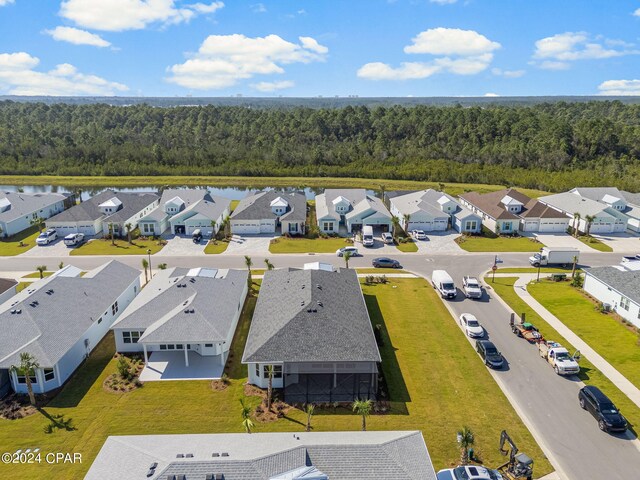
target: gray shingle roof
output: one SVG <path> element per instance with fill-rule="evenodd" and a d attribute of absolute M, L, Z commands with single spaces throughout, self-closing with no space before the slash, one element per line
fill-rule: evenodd
<path fill-rule="evenodd" d="M 272 211 L 270 203 L 278 197 L 283 197 L 289 204 L 288 210 L 285 214 L 280 216 L 281 221 L 302 222 L 306 221 L 306 198 L 303 192 L 298 191 L 292 192 L 286 192 L 275 190 L 268 190 L 270 191 L 251 192 L 244 198 L 239 203 L 230 217 L 233 220 L 256 220 L 276 218 L 276 215 Z"/>
<path fill-rule="evenodd" d="M 0 199 L 3 203 L 10 202 L 9 208 L 3 212 L 0 212 L 0 222 L 10 222 L 18 218 L 37 212 L 66 199 L 69 195 L 56 193 L 25 193 L 4 191 L 0 193 Z"/>
<path fill-rule="evenodd" d="M 225 480 L 267 480 L 306 467 L 321 472 L 331 480 L 391 479 L 398 480 L 436 480 L 436 475 L 422 435 L 419 431 L 384 431 L 346 432 L 279 433 L 180 435 L 113 436 L 108 437 L 84 480 L 98 480 L 127 478 L 144 480 L 151 464 L 158 463 L 150 479 L 166 479 L 168 475 L 185 475 L 188 480 L 204 480 L 209 473 L 224 475 Z M 193 454 L 193 458 L 175 458 L 179 454 Z M 229 457 L 212 457 L 213 453 L 224 453 Z"/>
<path fill-rule="evenodd" d="M 159 272 L 131 303 L 111 328 L 120 328 L 146 330 L 139 343 L 159 343 L 209 341 L 224 341 L 235 326 L 234 321 L 238 311 L 243 305 L 248 272 L 244 270 L 228 270 L 172 268 Z M 185 310 L 193 311 L 185 314 Z"/>
<path fill-rule="evenodd" d="M 603 204 L 570 192 L 565 192 L 561 193 L 545 196 L 539 198 L 540 201 L 557 209 L 566 212 L 571 215 L 576 212 L 580 213 L 581 217 L 584 218 L 588 215 L 596 215 L 602 217 L 609 217 L 613 220 L 614 216 L 610 208 Z"/>
<path fill-rule="evenodd" d="M 111 261 L 106 264 L 89 272 L 82 277 L 66 277 L 64 269 L 49 277 L 34 283 L 0 306 L 0 368 L 6 368 L 18 363 L 20 352 L 28 352 L 35 355 L 42 367 L 53 367 L 68 350 L 79 340 L 89 327 L 109 309 L 113 303 L 140 275 L 139 271 L 116 261 Z M 10 312 L 13 310 L 21 310 L 20 314 Z M 45 292 L 54 290 L 50 295 Z"/>
<path fill-rule="evenodd" d="M 0 294 L 1 294 L 12 288 L 18 284 L 17 280 L 5 278 L 0 278 Z"/>
<path fill-rule="evenodd" d="M 597 267 L 586 269 L 587 273 L 609 286 L 623 295 L 627 297 L 635 303 L 640 305 L 640 271 L 622 271 L 616 267 L 608 266 L 603 267 Z"/>
<path fill-rule="evenodd" d="M 346 213 L 346 218 L 351 218 L 364 211 L 371 209 L 384 216 L 391 218 L 391 215 L 382 201 L 378 198 L 372 195 L 368 195 L 365 189 L 325 189 L 323 194 L 316 196 L 316 215 L 318 219 L 329 217 L 339 221 L 341 216 L 335 211 L 334 200 L 339 197 L 344 197 L 351 205 L 350 211 Z"/>
<path fill-rule="evenodd" d="M 371 361 L 380 362 L 380 356 L 365 303 L 355 269 L 339 269 L 334 272 L 322 270 L 305 270 L 285 268 L 265 272 L 243 356 L 243 363 L 260 362 L 310 362 Z"/>
<path fill-rule="evenodd" d="M 449 218 L 449 214 L 442 211 L 438 203 L 439 199 L 444 196 L 450 201 L 454 202 L 459 207 L 458 202 L 446 193 L 441 192 L 431 189 L 418 191 L 403 195 L 394 196 L 390 201 L 402 214 L 412 214 L 421 211 L 425 212 L 434 218 Z"/>
<path fill-rule="evenodd" d="M 176 215 L 183 214 L 187 212 L 192 213 L 188 217 L 198 214 L 203 215 L 211 220 L 217 220 L 224 211 L 230 206 L 231 200 L 220 196 L 212 195 L 207 189 L 188 189 L 165 189 L 160 200 L 159 206 L 143 218 L 142 221 L 148 220 L 162 221 L 167 215 L 164 210 L 165 203 L 173 198 L 178 197 L 184 201 L 185 208 Z"/>
<path fill-rule="evenodd" d="M 152 192 L 144 193 L 116 192 L 112 190 L 105 190 L 89 199 L 58 214 L 48 220 L 50 223 L 62 222 L 94 221 L 102 217 L 107 218 L 116 223 L 125 221 L 149 205 L 158 200 L 158 195 Z M 113 214 L 107 217 L 99 209 L 100 204 L 112 198 L 117 197 L 123 204 L 122 208 Z"/>

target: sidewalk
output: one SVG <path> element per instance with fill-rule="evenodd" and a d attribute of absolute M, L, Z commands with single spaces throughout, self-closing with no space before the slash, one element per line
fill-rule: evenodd
<path fill-rule="evenodd" d="M 526 285 L 531 281 L 536 279 L 536 274 L 510 274 L 510 276 L 519 278 L 514 285 L 517 295 L 539 314 L 542 318 L 554 328 L 576 348 L 580 351 L 582 355 L 586 358 L 626 395 L 631 400 L 640 408 L 640 390 L 607 361 L 542 305 L 527 291 Z"/>

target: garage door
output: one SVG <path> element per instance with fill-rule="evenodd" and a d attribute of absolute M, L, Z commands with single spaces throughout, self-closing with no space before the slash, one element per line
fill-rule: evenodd
<path fill-rule="evenodd" d="M 408 227 L 409 232 L 410 231 L 415 230 L 434 231 L 434 227 L 432 222 L 409 222 Z"/>
<path fill-rule="evenodd" d="M 523 231 L 530 232 L 539 230 L 543 232 L 542 228 L 537 221 L 525 221 L 524 224 Z"/>
<path fill-rule="evenodd" d="M 567 227 L 566 223 L 562 222 L 550 222 L 552 221 L 545 222 L 541 222 L 539 231 L 544 232 L 561 233 L 566 231 Z"/>
<path fill-rule="evenodd" d="M 595 223 L 591 225 L 590 229 L 590 233 L 611 233 L 613 230 L 613 225 L 610 223 Z"/>
<path fill-rule="evenodd" d="M 237 234 L 256 234 L 260 233 L 260 224 L 257 222 L 240 222 L 238 223 L 232 223 L 231 227 L 232 233 Z"/>
<path fill-rule="evenodd" d="M 259 229 L 260 233 L 274 233 L 275 231 L 275 221 L 261 221 Z"/>
<path fill-rule="evenodd" d="M 211 227 L 189 225 L 189 226 L 186 227 L 186 234 L 188 235 L 192 235 L 194 230 L 199 229 L 204 236 L 207 237 L 211 236 L 212 231 Z"/>
<path fill-rule="evenodd" d="M 435 221 L 434 222 L 433 227 L 435 231 L 444 231 L 446 230 L 448 225 L 448 221 L 444 220 L 437 220 Z"/>

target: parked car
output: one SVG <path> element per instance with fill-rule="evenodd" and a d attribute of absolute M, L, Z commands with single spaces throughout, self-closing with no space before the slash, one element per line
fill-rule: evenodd
<path fill-rule="evenodd" d="M 202 229 L 195 229 L 192 233 L 192 239 L 193 243 L 197 243 L 196 244 L 201 242 L 203 236 L 201 230 Z"/>
<path fill-rule="evenodd" d="M 446 271 L 442 270 L 434 270 L 432 274 L 432 284 L 435 289 L 439 292 L 442 298 L 454 299 L 457 295 L 457 290 L 454 282 L 450 275 Z"/>
<path fill-rule="evenodd" d="M 496 470 L 490 469 L 483 466 L 461 466 L 451 469 L 446 469 L 438 471 L 437 476 L 437 480 L 503 480 L 503 476 Z"/>
<path fill-rule="evenodd" d="M 336 255 L 341 258 L 345 252 L 350 252 L 350 253 L 352 257 L 359 256 L 359 253 L 357 247 L 351 246 L 347 246 L 341 248 L 336 251 Z"/>
<path fill-rule="evenodd" d="M 378 268 L 401 268 L 400 262 L 394 259 L 389 258 L 385 257 L 380 257 L 372 260 L 373 267 Z"/>
<path fill-rule="evenodd" d="M 469 313 L 462 313 L 459 318 L 460 324 L 463 328 L 468 336 L 472 338 L 479 338 L 483 337 L 485 333 L 483 328 L 480 323 L 474 315 Z"/>
<path fill-rule="evenodd" d="M 608 397 L 598 388 L 591 385 L 587 385 L 580 390 L 578 396 L 580 406 L 592 414 L 597 419 L 600 430 L 608 432 L 623 432 L 627 430 L 628 424 L 626 420 Z"/>
<path fill-rule="evenodd" d="M 381 234 L 382 240 L 385 244 L 393 244 L 394 242 L 393 236 L 391 233 L 387 232 L 384 232 Z"/>
<path fill-rule="evenodd" d="M 36 244 L 39 245 L 47 245 L 57 239 L 57 231 L 54 229 L 48 229 L 44 232 L 40 233 L 36 240 Z"/>
<path fill-rule="evenodd" d="M 498 350 L 493 343 L 487 340 L 476 340 L 476 350 L 487 366 L 498 369 L 502 367 L 504 363 L 504 359 L 502 355 Z"/>
<path fill-rule="evenodd" d="M 482 297 L 482 289 L 476 277 L 468 276 L 463 276 L 463 290 L 465 294 L 466 298 L 478 299 Z"/>
<path fill-rule="evenodd" d="M 427 236 L 423 230 L 413 230 L 412 233 L 413 237 L 418 240 L 426 240 L 427 238 Z"/>
<path fill-rule="evenodd" d="M 77 246 L 83 243 L 85 239 L 85 235 L 82 233 L 71 233 L 73 234 L 66 235 L 63 240 L 65 245 L 69 247 L 72 247 Z"/>

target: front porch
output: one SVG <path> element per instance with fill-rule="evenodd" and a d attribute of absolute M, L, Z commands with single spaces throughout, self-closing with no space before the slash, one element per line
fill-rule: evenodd
<path fill-rule="evenodd" d="M 194 380 L 208 380 L 219 379 L 222 375 L 224 368 L 224 360 L 221 355 L 203 356 L 194 351 L 153 351 L 148 354 L 148 360 L 139 377 L 141 381 Z M 186 361 L 188 358 L 188 366 Z"/>

